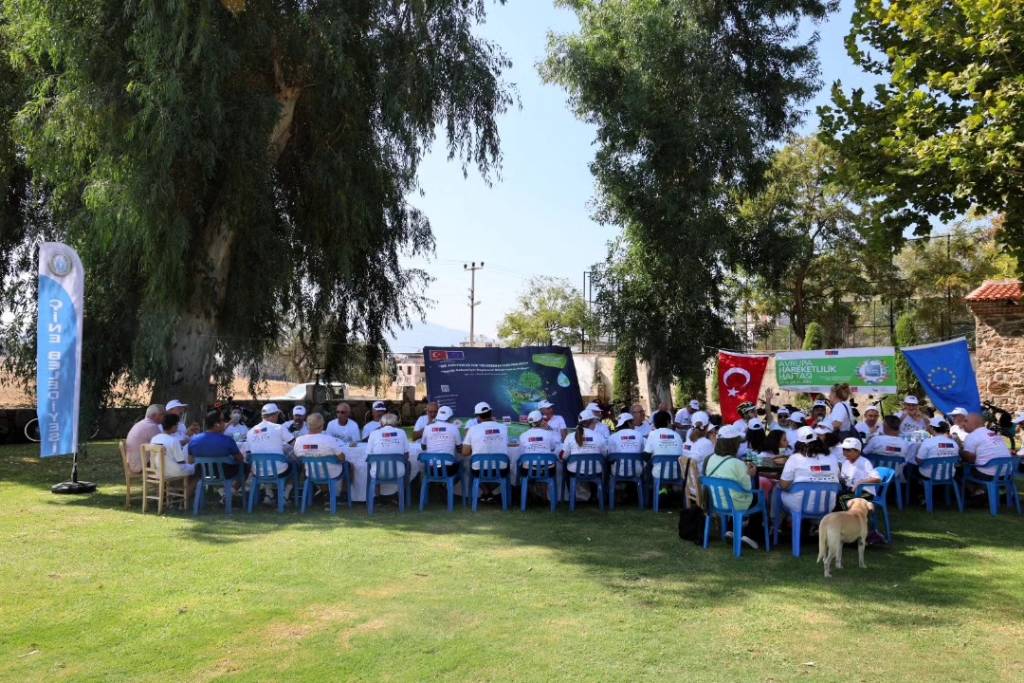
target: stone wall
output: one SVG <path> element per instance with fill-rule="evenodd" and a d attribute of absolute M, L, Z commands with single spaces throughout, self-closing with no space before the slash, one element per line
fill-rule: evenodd
<path fill-rule="evenodd" d="M 976 328 L 976 371 L 981 398 L 1010 411 L 1024 410 L 1024 307 L 1008 302 L 971 302 L 971 308 L 975 316 Z"/>

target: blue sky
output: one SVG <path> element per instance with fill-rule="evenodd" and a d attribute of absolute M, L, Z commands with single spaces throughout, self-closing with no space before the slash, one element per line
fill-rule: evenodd
<path fill-rule="evenodd" d="M 578 26 L 572 12 L 554 7 L 549 0 L 509 0 L 505 6 L 493 2 L 481 34 L 500 44 L 514 64 L 505 77 L 517 88 L 522 107 L 511 111 L 499 120 L 504 159 L 501 175 L 490 187 L 472 172 L 464 179 L 460 165 L 447 161 L 441 144 L 424 161 L 420 170 L 422 195 L 411 200 L 430 217 L 437 244 L 433 259 L 407 262 L 428 271 L 435 279 L 427 295 L 436 302 L 426 316 L 429 324 L 466 331 L 469 327 L 468 293 L 469 275 L 463 271 L 463 263 L 484 261 L 485 268 L 477 274 L 477 333 L 495 338 L 498 323 L 534 275 L 562 276 L 581 287 L 583 272 L 607 255 L 607 242 L 617 235 L 617 227 L 599 225 L 591 219 L 594 185 L 588 166 L 594 154 L 593 128 L 577 120 L 569 110 L 563 89 L 542 83 L 535 65 L 544 57 L 547 31 L 571 32 Z M 854 0 L 843 0 L 842 9 L 816 28 L 822 37 L 819 44 L 823 87 L 817 98 L 809 104 L 803 133 L 816 128 L 815 106 L 828 101 L 831 83 L 840 78 L 846 88 L 870 83 L 846 56 L 843 40 L 848 30 Z M 422 344 L 423 330 L 396 334 L 395 351 L 409 351 Z M 439 344 L 453 343 L 452 335 L 431 327 L 425 336 L 436 334 Z"/>

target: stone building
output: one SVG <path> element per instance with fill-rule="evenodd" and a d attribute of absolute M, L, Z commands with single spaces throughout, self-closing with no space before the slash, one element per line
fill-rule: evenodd
<path fill-rule="evenodd" d="M 987 281 L 966 296 L 965 300 L 975 317 L 976 329 L 976 373 L 981 397 L 1007 410 L 1016 411 L 1024 410 L 1024 309 L 1021 282 L 1012 280 L 1002 281 Z"/>

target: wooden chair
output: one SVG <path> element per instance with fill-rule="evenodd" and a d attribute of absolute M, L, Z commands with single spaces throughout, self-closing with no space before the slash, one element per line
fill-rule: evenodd
<path fill-rule="evenodd" d="M 125 509 L 130 509 L 131 505 L 132 485 L 134 480 L 138 480 L 139 484 L 142 484 L 143 472 L 132 472 L 129 463 L 126 448 L 126 443 L 123 439 L 118 442 L 119 451 L 121 455 L 126 487 Z"/>
<path fill-rule="evenodd" d="M 142 478 L 142 512 L 146 513 L 148 501 L 154 498 L 157 502 L 158 507 L 157 514 L 162 514 L 165 503 L 178 499 L 183 500 L 183 509 L 188 509 L 189 493 L 189 477 L 185 476 L 175 477 L 167 477 L 164 470 L 165 450 L 163 446 L 151 444 L 145 444 L 140 448 L 143 471 Z M 148 495 L 147 488 L 150 484 L 155 486 L 157 491 L 156 495 Z M 180 485 L 180 490 L 174 489 Z"/>
<path fill-rule="evenodd" d="M 684 508 L 689 510 L 692 506 L 701 507 L 701 500 L 699 480 L 701 474 L 699 466 L 695 460 L 681 455 L 679 460 L 686 480 L 684 491 Z"/>

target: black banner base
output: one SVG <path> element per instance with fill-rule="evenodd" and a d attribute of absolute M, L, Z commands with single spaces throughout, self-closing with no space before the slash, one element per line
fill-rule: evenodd
<path fill-rule="evenodd" d="M 51 487 L 51 491 L 55 494 L 88 494 L 96 491 L 97 487 L 96 483 L 81 481 L 65 481 Z"/>

